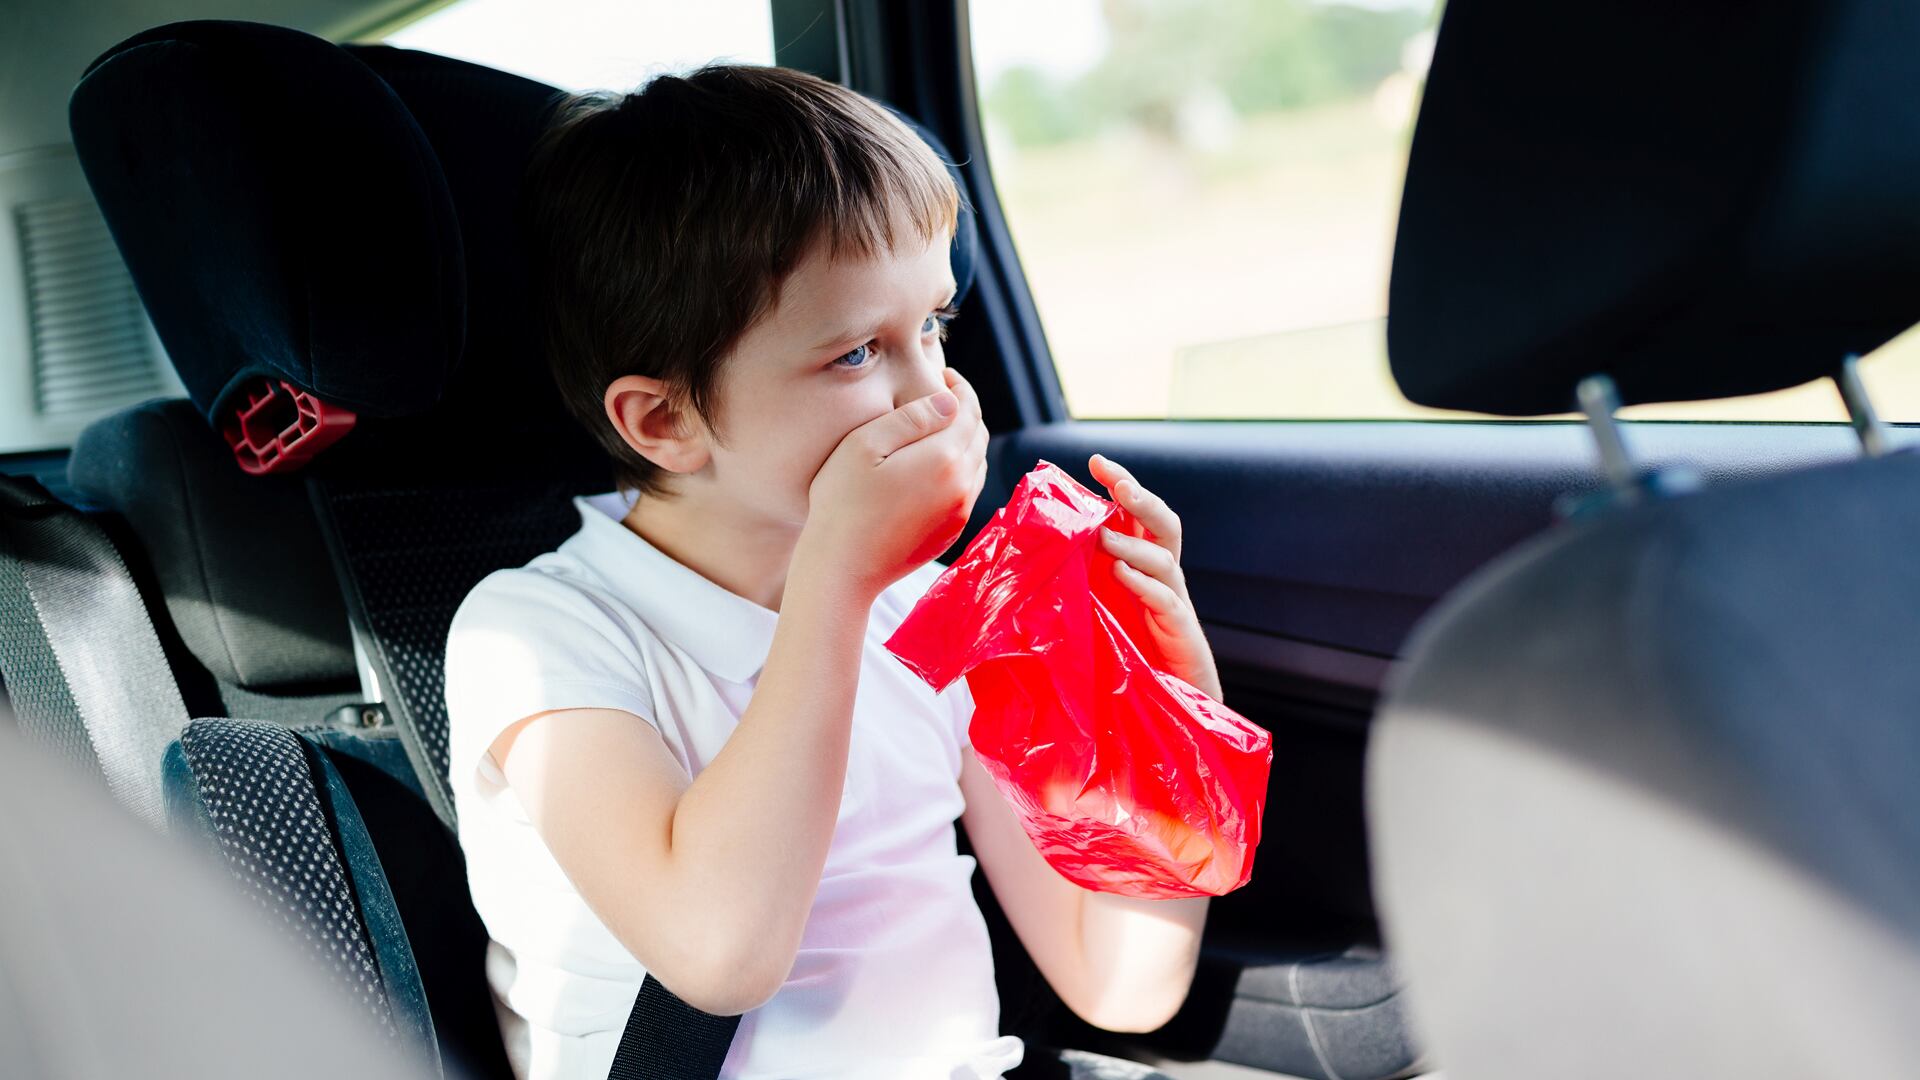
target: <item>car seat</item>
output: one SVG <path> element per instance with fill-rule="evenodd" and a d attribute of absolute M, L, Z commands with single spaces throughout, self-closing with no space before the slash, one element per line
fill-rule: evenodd
<path fill-rule="evenodd" d="M 441 652 L 454 609 L 479 578 L 553 548 L 572 531 L 571 496 L 612 487 L 608 462 L 564 413 L 532 346 L 513 212 L 521 166 L 559 91 L 480 66 L 380 46 L 342 48 L 294 31 L 245 23 L 197 22 L 158 27 L 121 43 L 89 67 L 71 103 L 77 152 L 191 400 L 149 403 L 94 425 L 77 444 L 69 474 L 84 496 L 124 517 L 160 563 L 163 605 L 225 712 L 260 704 L 292 727 L 229 719 L 189 723 L 167 763 L 173 814 L 209 831 L 250 893 L 281 912 L 381 1026 L 437 1036 L 443 1056 L 469 1074 L 504 1074 L 480 965 L 486 936 L 466 900 L 447 787 Z M 649 1055 L 730 1037 L 733 1020 L 695 1013 L 650 979 L 628 1033 Z M 288 689 L 336 684 L 357 666 L 358 702 L 310 701 Z M 956 273 L 968 281 L 971 223 L 956 238 Z M 149 461 L 177 471 L 179 484 L 155 485 Z M 351 426 L 353 437 L 319 455 L 329 434 Z"/>
<path fill-rule="evenodd" d="M 212 832 L 246 887 L 308 936 L 311 950 L 386 1028 L 433 1035 L 450 1070 L 497 1076 L 504 1068 L 480 966 L 485 935 L 467 902 L 447 788 L 440 651 L 453 610 L 478 578 L 552 548 L 571 531 L 571 495 L 611 488 L 606 461 L 565 415 L 533 354 L 511 214 L 520 162 L 558 92 L 472 63 L 382 47 L 338 47 L 290 30 L 204 21 L 155 28 L 113 48 L 90 68 L 73 98 L 74 143 L 190 400 L 149 403 L 94 425 L 76 445 L 70 476 L 87 499 L 132 528 L 155 582 L 191 715 L 252 717 L 190 724 L 169 764 L 175 816 Z M 1395 1075 L 1410 1067 L 1397 990 L 1377 954 L 1311 948 L 1283 955 L 1230 956 L 1219 980 L 1258 1005 L 1235 1014 L 1294 1032 L 1283 1048 L 1301 1075 Z M 1214 1040 L 1257 1061 L 1270 1038 L 1215 1024 Z M 962 292 L 971 278 L 972 219 L 964 212 L 953 255 Z M 655 1017 L 658 1041 L 679 1037 L 701 1018 L 671 1008 Z M 349 416 L 352 434 L 315 451 Z M 325 886 L 297 887 L 317 866 Z M 273 465 L 305 457 L 297 473 Z"/>
<path fill-rule="evenodd" d="M 1854 362 L 1920 319 L 1920 7 L 1855 0 L 1744 4 L 1542 4 L 1516 0 L 1453 0 L 1445 15 L 1414 140 L 1392 277 L 1388 340 L 1399 385 L 1417 403 L 1522 416 L 1585 408 L 1610 492 L 1566 507 L 1567 520 L 1474 575 L 1419 628 L 1375 726 L 1367 788 L 1377 883 L 1387 941 L 1407 972 L 1416 1022 L 1444 1068 L 1471 1077 L 1785 1077 L 1908 1074 L 1920 1052 L 1920 820 L 1911 797 L 1920 750 L 1920 560 L 1920 464 L 1875 417 Z M 1679 471 L 1650 472 L 1637 462 L 1616 405 L 1722 397 L 1792 386 L 1832 376 L 1864 439 L 1861 459 L 1700 487 Z"/>

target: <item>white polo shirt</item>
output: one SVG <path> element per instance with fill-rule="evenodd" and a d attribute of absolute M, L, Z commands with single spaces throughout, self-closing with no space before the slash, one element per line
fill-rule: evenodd
<path fill-rule="evenodd" d="M 620 523 L 631 503 L 612 494 L 576 499 L 582 527 L 555 551 L 485 578 L 465 599 L 452 624 L 445 657 L 452 783 L 473 900 L 493 940 L 487 968 L 521 1080 L 605 1077 L 645 971 L 588 907 L 542 842 L 487 749 L 503 729 L 531 713 L 581 706 L 624 710 L 653 725 L 690 777 L 718 754 L 749 701 L 774 635 L 776 613 L 720 587 L 662 553 Z M 957 782 L 972 708 L 963 683 L 937 696 L 881 646 L 942 568 L 930 563 L 883 593 L 871 610 L 852 722 L 846 778 L 836 829 L 794 966 L 777 995 L 742 1018 L 721 1076 L 746 1080 L 808 1077 L 965 1080 L 999 1077 L 1023 1058 L 1021 1039 L 997 1035 L 999 1008 L 986 927 L 969 888 L 975 859 L 957 854 L 954 823 L 965 805 Z"/>

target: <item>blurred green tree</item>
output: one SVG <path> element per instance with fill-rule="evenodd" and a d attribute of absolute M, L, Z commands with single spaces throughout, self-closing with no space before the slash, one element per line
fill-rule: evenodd
<path fill-rule="evenodd" d="M 1433 21 L 1425 6 L 1367 7 L 1316 0 L 1103 0 L 1110 48 L 1096 66 L 1065 83 L 1027 66 L 1004 70 L 988 89 L 984 103 L 998 125 L 1018 145 L 1043 145 L 1087 137 L 1110 125 L 1127 124 L 1164 134 L 1170 130 L 1183 101 L 1194 94 L 1218 90 L 1240 115 L 1302 108 L 1365 95 L 1401 66 L 1405 42 Z"/>

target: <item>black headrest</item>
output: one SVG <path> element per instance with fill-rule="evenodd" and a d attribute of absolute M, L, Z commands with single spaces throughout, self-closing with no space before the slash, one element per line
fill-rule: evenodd
<path fill-rule="evenodd" d="M 193 401 L 210 418 L 242 381 L 256 374 L 283 378 L 336 404 L 373 417 L 407 415 L 433 406 L 462 354 L 468 289 L 459 228 L 443 171 L 405 104 L 365 65 L 321 38 L 282 28 L 240 22 L 196 21 L 158 27 L 123 41 L 89 65 L 69 101 L 76 153 L 155 325 Z"/>
<path fill-rule="evenodd" d="M 1611 373 L 1627 402 L 1732 396 L 1792 386 L 1836 369 L 1845 354 L 1868 352 L 1920 319 L 1920 13 L 1920 5 L 1873 0 L 1559 3 L 1536 0 L 1451 0 L 1445 14 L 1412 148 L 1393 267 L 1388 335 L 1394 375 L 1408 398 L 1425 405 L 1520 415 L 1568 410 L 1579 378 Z"/>
<path fill-rule="evenodd" d="M 973 208 L 965 195 L 966 189 L 963 175 L 941 139 L 917 120 L 890 106 L 884 106 L 926 142 L 945 165 L 961 198 L 954 232 L 950 246 L 950 263 L 956 286 L 952 305 L 958 307 L 968 294 L 975 278 L 975 261 L 978 242 L 978 229 Z"/>
<path fill-rule="evenodd" d="M 70 107 L 76 150 L 158 330 L 196 405 L 211 419 L 248 376 L 268 373 L 375 420 L 428 413 L 397 438 L 410 451 L 466 453 L 478 434 L 522 438 L 553 432 L 584 457 L 591 445 L 567 417 L 537 352 L 514 210 L 527 157 L 561 92 L 531 80 L 458 60 L 382 46 L 338 46 L 294 30 L 242 22 L 173 23 L 135 36 L 94 61 L 76 89 Z M 970 210 L 964 210 L 952 257 L 962 293 L 971 282 L 976 233 Z M 397 432 L 377 425 L 349 442 L 393 456 Z"/>
<path fill-rule="evenodd" d="M 567 413 L 540 354 L 518 224 L 517 205 L 526 163 L 562 92 L 554 87 L 487 67 L 432 54 L 383 46 L 348 46 L 345 51 L 379 75 L 408 107 L 444 170 L 462 236 L 466 265 L 466 343 L 462 364 L 438 409 L 409 428 L 405 441 L 418 452 L 450 451 L 459 458 L 476 451 L 474 433 L 481 430 L 504 439 L 538 440 L 597 471 L 607 466 L 605 456 Z M 510 455 L 526 456 L 526 445 L 507 448 Z"/>

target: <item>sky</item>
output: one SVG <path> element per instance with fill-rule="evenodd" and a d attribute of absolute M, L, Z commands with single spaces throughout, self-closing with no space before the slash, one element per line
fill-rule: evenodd
<path fill-rule="evenodd" d="M 600 88 L 627 89 L 658 72 L 685 70 L 722 57 L 747 62 L 772 63 L 774 49 L 767 0 L 559 0 L 460 0 L 388 36 L 389 42 L 502 67 L 570 89 Z M 975 0 L 971 3 L 976 63 L 983 82 L 989 82 L 1007 67 L 1026 64 L 1066 78 L 1095 64 L 1107 44 L 1099 0 Z"/>
<path fill-rule="evenodd" d="M 662 71 L 682 71 L 716 59 L 771 64 L 774 52 L 769 2 L 758 0 L 459 0 L 388 36 L 390 44 L 450 55 L 510 70 L 569 89 L 629 89 Z M 1024 64 L 1065 80 L 1095 65 L 1108 44 L 1101 0 L 970 0 L 972 35 L 979 86 L 989 86 L 1004 69 Z M 1432 0 L 1343 0 L 1371 7 L 1426 6 Z"/>
<path fill-rule="evenodd" d="M 685 70 L 719 58 L 767 65 L 774 59 L 770 7 L 765 0 L 556 0 L 460 0 L 386 37 L 389 44 L 449 55 L 509 70 L 568 89 L 631 89 L 660 72 Z"/>

